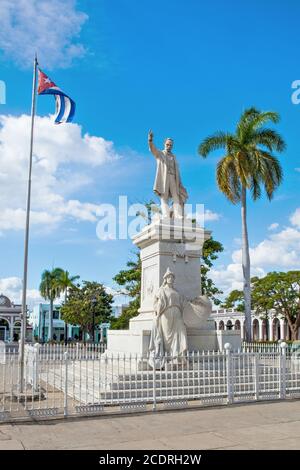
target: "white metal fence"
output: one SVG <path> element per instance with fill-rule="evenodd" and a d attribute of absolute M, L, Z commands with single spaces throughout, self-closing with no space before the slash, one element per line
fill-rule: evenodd
<path fill-rule="evenodd" d="M 173 357 L 166 355 L 161 362 L 162 366 L 154 370 L 149 364 L 149 358 L 133 355 L 110 355 L 100 348 L 88 346 L 66 348 L 60 345 L 26 346 L 25 363 L 25 393 L 18 395 L 20 372 L 20 363 L 17 355 L 11 355 L 0 367 L 0 420 L 24 419 L 29 417 L 42 418 L 53 416 L 65 416 L 110 413 L 126 411 L 156 410 L 175 407 L 199 406 L 272 399 L 300 398 L 300 371 L 298 355 L 287 355 L 285 343 L 278 351 L 266 352 L 232 352 L 228 344 L 224 352 L 199 352 L 189 353 L 183 357 Z"/>
<path fill-rule="evenodd" d="M 282 342 L 273 342 L 275 343 L 267 342 L 243 342 L 242 345 L 242 351 L 245 352 L 267 352 L 265 353 L 279 352 L 281 346 L 280 346 Z M 293 347 L 292 343 L 287 344 L 286 342 L 286 351 L 289 352 L 291 351 Z"/>

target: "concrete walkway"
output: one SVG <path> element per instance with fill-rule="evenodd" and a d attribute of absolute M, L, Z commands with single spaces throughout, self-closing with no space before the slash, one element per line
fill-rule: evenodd
<path fill-rule="evenodd" d="M 139 449 L 143 450 L 156 449 L 272 449 L 300 449 L 300 400 L 292 401 L 236 405 L 228 407 L 192 410 L 182 410 L 135 415 L 74 419 L 28 424 L 0 424 L 0 449 L 121 449 Z"/>

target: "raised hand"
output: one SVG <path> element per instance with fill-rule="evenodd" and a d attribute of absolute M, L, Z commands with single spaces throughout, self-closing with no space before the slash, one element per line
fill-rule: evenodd
<path fill-rule="evenodd" d="M 148 133 L 148 141 L 151 142 L 153 141 L 153 133 L 151 129 L 150 129 Z"/>

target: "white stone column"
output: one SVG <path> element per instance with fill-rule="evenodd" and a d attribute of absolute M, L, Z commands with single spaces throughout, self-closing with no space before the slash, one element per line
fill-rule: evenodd
<path fill-rule="evenodd" d="M 280 319 L 280 338 L 281 340 L 285 340 L 285 321 L 284 319 Z"/>
<path fill-rule="evenodd" d="M 43 325 L 43 316 L 42 309 L 39 309 L 38 316 L 38 334 L 39 340 L 42 340 L 43 332 L 42 333 Z"/>
<path fill-rule="evenodd" d="M 14 323 L 12 318 L 9 322 L 9 342 L 12 342 L 13 341 L 13 337 Z"/>
<path fill-rule="evenodd" d="M 258 320 L 259 324 L 259 335 L 258 339 L 261 340 L 263 340 L 264 339 L 263 334 L 264 333 L 263 330 L 263 320 L 258 319 L 260 320 Z"/>
<path fill-rule="evenodd" d="M 273 341 L 274 337 L 273 330 L 273 320 L 275 319 L 271 318 L 269 322 L 269 341 Z"/>
<path fill-rule="evenodd" d="M 243 342 L 244 338 L 244 323 L 245 323 L 242 319 L 240 323 L 241 323 L 241 339 Z"/>

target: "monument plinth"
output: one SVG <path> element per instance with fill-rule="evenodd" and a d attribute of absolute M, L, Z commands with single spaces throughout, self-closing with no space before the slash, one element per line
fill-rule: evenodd
<path fill-rule="evenodd" d="M 201 291 L 200 259 L 202 252 L 204 241 L 210 237 L 211 232 L 205 230 L 192 224 L 190 220 L 159 219 L 147 226 L 138 234 L 133 239 L 133 243 L 140 249 L 140 253 L 142 268 L 141 291 L 141 305 L 139 310 L 140 314 L 135 318 L 130 321 L 130 329 L 138 330 L 143 329 L 147 329 L 151 330 L 153 318 L 153 306 L 154 296 L 162 283 L 164 274 L 169 267 L 176 276 L 176 288 L 178 292 L 189 300 L 193 300 L 199 296 Z"/>

